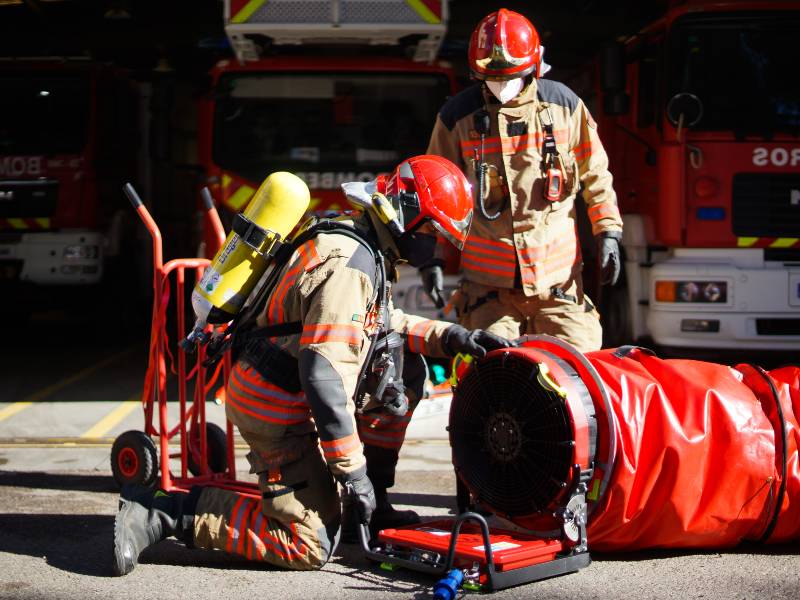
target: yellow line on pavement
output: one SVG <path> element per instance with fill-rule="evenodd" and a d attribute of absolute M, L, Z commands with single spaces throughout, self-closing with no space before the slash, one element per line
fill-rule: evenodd
<path fill-rule="evenodd" d="M 4 408 L 0 409 L 0 422 L 12 416 L 29 407 L 33 403 L 29 401 L 23 401 L 10 404 Z"/>
<path fill-rule="evenodd" d="M 16 437 L 14 438 L 0 438 L 0 449 L 11 448 L 56 448 L 65 449 L 99 447 L 105 447 L 109 448 L 112 446 L 114 439 L 105 437 L 97 438 L 80 438 L 76 437 L 66 438 L 51 437 L 33 438 Z M 249 450 L 249 447 L 243 440 L 237 439 L 234 446 L 236 450 Z M 170 449 L 179 449 L 179 444 L 171 442 Z"/>
<path fill-rule="evenodd" d="M 432 439 L 405 439 L 403 443 L 405 445 L 448 445 L 451 443 L 446 439 L 441 439 L 436 438 Z"/>
<path fill-rule="evenodd" d="M 48 441 L 38 442 L 25 441 L 23 442 L 0 442 L 0 449 L 36 448 L 40 449 L 44 448 L 49 449 L 55 448 L 62 449 L 86 448 L 99 447 L 104 447 L 111 448 L 113 441 L 107 441 L 97 442 L 93 441 L 79 442 L 52 442 Z"/>
<path fill-rule="evenodd" d="M 135 401 L 126 401 L 123 402 L 79 437 L 84 438 L 95 438 L 104 436 L 106 434 L 141 404 Z"/>
<path fill-rule="evenodd" d="M 22 402 L 28 402 L 28 403 L 40 401 L 58 391 L 80 380 L 110 364 L 128 354 L 132 353 L 136 349 L 132 347 L 131 348 L 111 356 L 87 368 L 82 370 L 63 380 L 42 389 L 24 398 Z"/>

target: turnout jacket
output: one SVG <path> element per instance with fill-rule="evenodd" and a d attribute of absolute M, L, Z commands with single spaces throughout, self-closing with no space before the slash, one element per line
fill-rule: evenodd
<path fill-rule="evenodd" d="M 298 361 L 301 390 L 292 393 L 263 378 L 244 357 L 234 364 L 226 391 L 226 412 L 248 442 L 257 439 L 259 451 L 249 457 L 255 471 L 265 471 L 293 461 L 307 452 L 315 431 L 325 459 L 334 475 L 343 475 L 364 467 L 365 459 L 356 428 L 354 394 L 360 369 L 367 356 L 368 337 L 376 328 L 376 263 L 369 251 L 356 240 L 341 234 L 320 233 L 297 249 L 286 264 L 257 321 L 258 326 L 295 322 L 302 323 L 302 332 L 270 339 Z M 405 335 L 409 351 L 443 357 L 442 335 L 451 324 L 406 314 L 389 303 L 388 326 Z M 343 221 L 365 231 L 369 228 L 364 215 L 355 221 Z M 383 248 L 392 243 L 387 233 L 378 243 Z M 387 275 L 392 270 L 387 263 Z"/>
<path fill-rule="evenodd" d="M 576 233 L 574 200 L 581 187 L 594 235 L 608 231 L 621 231 L 622 226 L 606 155 L 597 132 L 597 127 L 584 103 L 565 85 L 551 80 L 535 79 L 515 98 L 502 106 L 480 85 L 472 86 L 453 97 L 443 107 L 437 117 L 427 152 L 445 157 L 461 167 L 478 193 L 477 171 L 480 149 L 480 137 L 475 128 L 473 114 L 484 107 L 490 115 L 490 129 L 484 140 L 483 160 L 490 165 L 484 182 L 486 211 L 491 215 L 504 205 L 501 216 L 493 221 L 487 220 L 476 207 L 472 226 L 461 256 L 461 267 L 464 279 L 499 288 L 514 288 L 517 272 L 525 296 L 540 294 L 579 278 L 582 262 Z M 551 125 L 558 153 L 554 164 L 563 174 L 562 194 L 558 202 L 547 201 L 543 195 L 543 164 L 542 147 L 546 125 Z"/>

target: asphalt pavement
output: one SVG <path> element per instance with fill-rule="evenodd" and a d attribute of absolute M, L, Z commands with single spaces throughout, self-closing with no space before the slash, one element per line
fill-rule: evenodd
<path fill-rule="evenodd" d="M 212 599 L 254 597 L 286 600 L 336 598 L 432 598 L 433 577 L 407 570 L 388 572 L 367 560 L 357 546 L 341 545 L 332 560 L 320 572 L 287 572 L 215 552 L 189 550 L 170 539 L 146 551 L 137 570 L 122 579 L 111 575 L 112 532 L 118 492 L 109 467 L 110 444 L 121 431 L 142 428 L 143 417 L 139 403 L 147 346 L 145 337 L 129 326 L 125 334 L 110 330 L 67 327 L 58 318 L 40 319 L 25 328 L 23 336 L 0 349 L 0 575 L 0 599 L 67 598 L 169 599 L 174 598 Z M 800 542 L 778 547 L 749 546 L 727 551 L 657 551 L 610 555 L 592 552 L 593 564 L 579 572 L 496 592 L 492 598 L 572 599 L 577 598 L 635 599 L 800 599 Z M 398 467 L 398 479 L 391 496 L 398 507 L 415 509 L 427 520 L 455 514 L 455 484 L 445 432 L 447 400 L 439 398 L 422 405 L 416 413 Z M 206 406 L 211 422 L 223 423 L 223 408 L 210 401 Z M 245 473 L 244 445 L 236 442 L 237 470 Z"/>
<path fill-rule="evenodd" d="M 113 523 L 117 496 L 114 483 L 107 471 L 63 471 L 46 464 L 48 471 L 0 472 L 0 598 L 27 599 L 39 598 L 204 599 L 256 597 L 282 599 L 365 598 L 432 598 L 433 578 L 407 570 L 388 572 L 367 561 L 356 546 L 341 545 L 330 563 L 320 572 L 288 572 L 244 561 L 219 552 L 190 550 L 170 539 L 145 551 L 136 570 L 124 578 L 112 577 L 110 564 Z M 800 550 L 799 546 L 774 548 L 752 548 L 721 552 L 678 552 L 658 551 L 625 555 L 593 555 L 593 564 L 579 572 L 494 593 L 492 597 L 499 599 L 521 598 L 560 599 L 588 598 L 629 599 L 656 598 L 795 599 L 800 597 Z M 401 470 L 393 497 L 398 505 L 416 509 L 427 518 L 453 514 L 453 479 L 449 470 Z"/>

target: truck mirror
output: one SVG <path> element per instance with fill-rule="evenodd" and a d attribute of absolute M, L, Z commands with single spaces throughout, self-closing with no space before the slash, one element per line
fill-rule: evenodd
<path fill-rule="evenodd" d="M 601 53 L 600 72 L 601 85 L 603 92 L 607 93 L 624 91 L 626 86 L 626 63 L 625 48 L 622 43 L 616 42 L 603 46 Z"/>
<path fill-rule="evenodd" d="M 630 97 L 625 91 L 614 91 L 604 94 L 603 101 L 603 110 L 606 115 L 611 116 L 620 116 L 628 113 L 630 104 Z"/>
<path fill-rule="evenodd" d="M 702 101 L 695 95 L 687 92 L 683 92 L 675 95 L 668 101 L 666 113 L 668 119 L 673 126 L 678 126 L 682 119 L 682 127 L 691 127 L 695 125 L 702 119 L 703 113 L 703 106 Z"/>

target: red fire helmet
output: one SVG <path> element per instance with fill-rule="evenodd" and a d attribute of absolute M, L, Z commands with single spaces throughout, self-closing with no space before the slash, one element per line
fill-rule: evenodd
<path fill-rule="evenodd" d="M 426 222 L 430 222 L 443 236 L 460 250 L 464 244 L 473 217 L 473 202 L 471 186 L 459 168 L 449 160 L 435 155 L 421 155 L 407 159 L 398 165 L 385 186 L 385 194 L 393 199 L 403 216 L 403 229 L 408 232 L 413 231 Z M 378 182 L 379 192 L 382 184 Z"/>
<path fill-rule="evenodd" d="M 539 35 L 530 21 L 521 14 L 505 9 L 501 9 L 486 16 L 477 26 L 471 36 L 468 54 L 469 67 L 472 74 L 476 79 L 503 81 L 525 76 L 532 73 L 537 78 L 541 76 L 542 52 Z"/>

